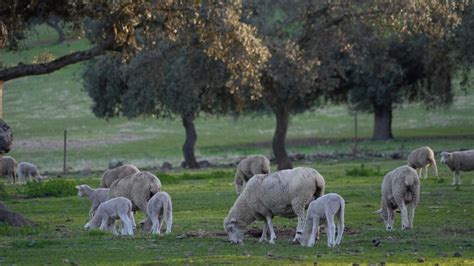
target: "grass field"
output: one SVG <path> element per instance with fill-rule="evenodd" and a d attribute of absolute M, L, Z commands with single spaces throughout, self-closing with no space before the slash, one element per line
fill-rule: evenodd
<path fill-rule="evenodd" d="M 296 163 L 316 168 L 327 180 L 327 192 L 336 192 L 346 199 L 346 230 L 341 247 L 327 249 L 325 233 L 313 249 L 290 244 L 296 224 L 295 220 L 276 218 L 277 245 L 257 243 L 258 238 L 247 235 L 243 245 L 230 245 L 223 234 L 222 221 L 236 198 L 232 182 L 234 168 L 206 169 L 195 171 L 175 169 L 169 177 L 161 175 L 164 188 L 173 197 L 174 227 L 172 235 L 156 237 L 139 232 L 133 237 L 116 237 L 96 231 L 86 232 L 81 228 L 87 221 L 89 202 L 76 196 L 36 198 L 25 197 L 24 189 L 6 185 L 7 198 L 1 200 L 9 207 L 40 224 L 36 227 L 13 228 L 0 223 L 0 265 L 87 264 L 304 264 L 322 263 L 417 263 L 423 260 L 427 265 L 474 264 L 474 223 L 473 186 L 474 172 L 462 173 L 463 186 L 451 187 L 451 174 L 445 166 L 439 165 L 442 181 L 434 179 L 423 180 L 421 200 L 415 216 L 415 229 L 406 231 L 400 231 L 400 218 L 398 212 L 395 232 L 385 232 L 383 222 L 372 212 L 379 208 L 381 181 L 384 173 L 406 162 L 398 160 L 374 158 L 353 160 L 347 158 Z M 5 83 L 4 118 L 14 129 L 14 147 L 10 154 L 19 161 L 33 162 L 41 167 L 41 171 L 58 172 L 62 169 L 63 130 L 68 129 L 68 165 L 73 173 L 58 179 L 98 186 L 100 174 L 111 159 L 121 159 L 152 171 L 164 161 L 171 161 L 175 167 L 181 160 L 181 146 L 184 141 L 184 131 L 180 121 L 141 118 L 130 120 L 119 118 L 106 121 L 95 118 L 90 110 L 91 101 L 82 90 L 81 74 L 82 64 L 77 64 L 48 75 L 22 78 Z M 423 145 L 430 145 L 435 151 L 474 148 L 474 88 L 469 88 L 466 95 L 458 89 L 453 105 L 447 109 L 426 110 L 418 104 L 404 104 L 395 110 L 393 126 L 396 139 L 389 141 L 371 141 L 372 115 L 359 113 L 359 150 L 384 153 L 399 151 L 402 147 L 407 151 Z M 197 157 L 217 162 L 235 161 L 237 157 L 257 153 L 271 155 L 271 140 L 275 124 L 273 115 L 248 115 L 239 117 L 200 117 L 196 123 L 198 134 Z M 288 135 L 288 149 L 290 153 L 351 153 L 353 132 L 353 118 L 345 106 L 330 105 L 291 117 Z M 87 48 L 88 44 L 82 40 L 69 40 L 66 45 L 50 45 L 55 33 L 40 28 L 40 33 L 27 40 L 27 48 L 20 53 L 0 52 L 2 64 L 13 65 L 20 61 L 29 63 L 37 53 L 46 52 L 59 56 L 68 51 L 75 51 Z M 377 170 L 380 174 L 365 176 L 347 176 L 346 171 L 363 164 L 370 169 Z M 77 171 L 91 169 L 98 172 L 79 175 Z M 381 240 L 379 247 L 372 244 L 374 239 Z M 143 213 L 138 213 L 137 220 L 143 218 Z"/>
<path fill-rule="evenodd" d="M 474 237 L 473 200 L 474 186 L 469 184 L 474 177 L 472 172 L 463 175 L 463 182 L 468 184 L 456 188 L 449 185 L 447 169 L 441 167 L 440 172 L 445 179 L 441 182 L 433 178 L 422 181 L 421 201 L 416 211 L 413 230 L 400 231 L 400 214 L 396 213 L 395 228 L 394 232 L 385 232 L 383 223 L 373 211 L 379 208 L 381 176 L 346 176 L 346 170 L 359 166 L 359 162 L 314 165 L 326 179 L 328 192 L 337 192 L 346 199 L 346 230 L 341 246 L 330 249 L 325 245 L 326 235 L 322 234 L 321 239 L 313 249 L 291 244 L 297 220 L 276 218 L 277 240 L 275 245 L 258 243 L 258 237 L 246 236 L 243 245 L 233 245 L 227 242 L 222 228 L 223 220 L 236 197 L 232 183 L 232 171 L 222 173 L 220 178 L 197 180 L 186 180 L 170 183 L 164 182 L 164 188 L 173 198 L 174 226 L 172 234 L 164 236 L 152 236 L 139 232 L 133 237 L 118 237 L 96 231 L 87 232 L 82 229 L 87 220 L 89 200 L 75 196 L 59 198 L 22 198 L 19 194 L 4 202 L 11 208 L 38 222 L 40 226 L 32 228 L 16 228 L 0 225 L 0 256 L 3 264 L 29 265 L 52 264 L 188 264 L 192 263 L 203 264 L 289 264 L 338 263 L 350 264 L 355 263 L 416 263 L 420 260 L 429 265 L 474 264 Z M 373 162 L 364 166 L 384 173 L 404 162 L 392 160 Z M 100 180 L 96 177 L 80 180 L 96 186 Z M 378 247 L 371 244 L 374 238 L 382 242 Z M 254 223 L 249 229 L 260 227 L 262 223 Z M 143 213 L 138 213 L 137 220 L 143 219 Z M 208 170 L 199 174 L 211 174 Z"/>

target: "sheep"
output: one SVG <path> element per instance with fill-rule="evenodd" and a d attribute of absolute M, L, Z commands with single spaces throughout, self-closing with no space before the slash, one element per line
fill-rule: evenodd
<path fill-rule="evenodd" d="M 298 168 L 278 171 L 268 175 L 260 174 L 254 176 L 250 179 L 242 192 L 233 205 L 224 221 L 224 229 L 228 234 L 229 240 L 233 243 L 242 243 L 243 241 L 245 228 L 255 220 L 264 220 L 262 236 L 259 241 L 266 241 L 268 230 L 270 231 L 270 243 L 274 244 L 276 237 L 272 223 L 272 219 L 275 215 L 289 218 L 298 217 L 298 223 L 296 231 L 296 235 L 292 242 L 299 241 L 305 216 L 305 206 L 312 200 L 324 194 L 325 180 L 315 169 L 303 167 Z"/>
<path fill-rule="evenodd" d="M 151 231 L 152 234 L 160 234 L 161 228 L 164 220 L 166 223 L 166 234 L 171 233 L 173 217 L 172 216 L 172 205 L 171 198 L 167 192 L 158 192 L 148 201 L 146 213 L 148 214 L 144 222 L 141 223 L 143 231 Z"/>
<path fill-rule="evenodd" d="M 470 171 L 474 170 L 474 150 L 465 150 L 467 151 L 446 152 L 443 151 L 441 154 L 441 158 L 440 162 L 447 165 L 449 169 L 453 172 L 453 178 L 452 185 L 460 185 L 461 183 L 459 171 Z"/>
<path fill-rule="evenodd" d="M 36 165 L 26 162 L 20 162 L 17 166 L 18 181 L 21 183 L 25 183 L 28 176 L 29 182 L 33 181 L 33 176 L 37 182 L 42 181 L 44 178 L 40 175 Z"/>
<path fill-rule="evenodd" d="M 128 199 L 124 197 L 118 197 L 106 201 L 100 204 L 95 214 L 90 220 L 84 227 L 85 230 L 88 230 L 99 227 L 103 231 L 107 231 L 111 232 L 116 235 L 117 233 L 115 226 L 115 220 L 121 219 L 122 223 L 121 230 L 121 235 L 133 235 L 133 229 L 135 222 L 132 210 L 132 202 Z"/>
<path fill-rule="evenodd" d="M 434 170 L 436 177 L 438 177 L 438 172 L 435 157 L 433 150 L 429 147 L 425 146 L 426 147 L 421 147 L 412 151 L 409 155 L 407 161 L 407 165 L 415 169 L 420 169 L 419 176 L 421 179 L 422 175 L 422 171 L 424 167 L 424 178 L 428 178 L 428 166 L 432 166 Z"/>
<path fill-rule="evenodd" d="M 327 243 L 328 247 L 335 247 L 336 245 L 340 245 L 344 230 L 344 225 L 345 201 L 340 195 L 333 193 L 329 193 L 311 202 L 308 208 L 305 225 L 304 226 L 301 244 L 303 246 L 311 247 L 314 246 L 317 233 L 319 237 L 319 227 L 321 223 L 326 225 Z M 337 227 L 337 239 L 336 236 L 336 228 L 334 224 L 334 216 L 337 215 L 338 222 Z"/>
<path fill-rule="evenodd" d="M 234 181 L 236 189 L 237 194 L 240 195 L 249 179 L 253 176 L 257 174 L 270 174 L 270 162 L 265 156 L 259 155 L 253 155 L 255 156 L 250 156 L 242 160 L 238 163 Z"/>
<path fill-rule="evenodd" d="M 15 185 L 16 183 L 16 171 L 17 163 L 15 159 L 13 157 L 9 156 L 1 156 L 0 159 L 0 175 L 2 176 L 6 176 L 10 182 L 11 183 Z"/>
<path fill-rule="evenodd" d="M 139 172 L 116 180 L 111 184 L 107 199 L 111 199 L 117 197 L 126 197 L 132 201 L 134 211 L 138 209 L 142 210 L 145 213 L 148 201 L 154 194 L 161 191 L 161 183 L 159 179 L 154 175 L 149 172 L 145 171 L 143 172 Z"/>
<path fill-rule="evenodd" d="M 401 211 L 402 229 L 409 229 L 413 227 L 413 221 L 416 207 L 419 201 L 420 193 L 420 181 L 415 169 L 414 169 L 406 165 L 397 168 L 386 174 L 384 177 L 381 188 L 381 209 L 380 209 L 374 213 L 380 213 L 383 219 L 387 231 L 393 230 L 393 224 L 395 211 L 398 207 Z"/>
<path fill-rule="evenodd" d="M 85 184 L 76 186 L 76 189 L 78 189 L 78 196 L 81 197 L 88 197 L 92 204 L 92 205 L 89 212 L 89 218 L 91 219 L 98 207 L 101 203 L 106 201 L 108 196 L 109 188 L 101 188 L 93 189 L 89 186 Z"/>
<path fill-rule="evenodd" d="M 136 166 L 128 164 L 111 169 L 110 169 L 104 172 L 101 178 L 101 182 L 99 186 L 101 188 L 109 188 L 114 181 L 121 178 L 140 172 L 140 171 Z"/>

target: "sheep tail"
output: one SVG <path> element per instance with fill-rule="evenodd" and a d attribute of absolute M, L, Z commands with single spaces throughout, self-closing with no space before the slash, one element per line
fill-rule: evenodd
<path fill-rule="evenodd" d="M 430 158 L 430 163 L 431 165 L 434 169 L 436 177 L 439 177 L 438 172 L 436 161 L 434 158 Z"/>
<path fill-rule="evenodd" d="M 411 174 L 407 175 L 406 174 L 405 180 L 405 184 L 410 187 L 414 185 L 415 181 L 415 177 Z"/>
<path fill-rule="evenodd" d="M 319 176 L 317 176 L 315 182 L 316 180 L 316 189 L 314 194 L 313 195 L 314 199 L 318 199 L 317 198 L 324 195 L 325 185 L 324 179 L 323 179 Z"/>

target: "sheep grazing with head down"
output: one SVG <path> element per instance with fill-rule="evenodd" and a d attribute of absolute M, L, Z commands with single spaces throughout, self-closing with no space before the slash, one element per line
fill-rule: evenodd
<path fill-rule="evenodd" d="M 161 228 L 164 221 L 166 224 L 166 234 L 171 233 L 173 217 L 172 214 L 172 205 L 171 198 L 167 192 L 158 192 L 148 201 L 146 213 L 147 213 L 147 217 L 141 224 L 143 230 L 149 232 L 150 230 L 152 234 L 160 234 Z"/>
<path fill-rule="evenodd" d="M 305 218 L 305 207 L 314 199 L 323 195 L 325 186 L 325 180 L 315 169 L 303 167 L 279 171 L 266 175 L 262 174 L 256 175 L 250 179 L 242 192 L 233 205 L 224 221 L 224 229 L 228 234 L 229 238 L 232 243 L 242 243 L 243 241 L 245 228 L 250 224 L 256 220 L 264 220 L 262 236 L 259 241 L 267 241 L 268 229 L 270 233 L 270 243 L 275 243 L 276 235 L 272 223 L 272 217 L 277 216 L 289 218 L 298 217 L 298 223 L 294 242 L 299 241 L 302 233 L 303 225 Z"/>
<path fill-rule="evenodd" d="M 15 184 L 16 184 L 16 173 L 17 163 L 15 159 L 13 157 L 9 156 L 0 156 L 0 175 L 3 176 L 7 177 L 10 183 Z"/>
<path fill-rule="evenodd" d="M 119 197 L 125 197 L 131 200 L 133 205 L 134 210 L 140 209 L 144 212 L 146 212 L 147 203 L 152 196 L 157 193 L 161 191 L 161 183 L 159 179 L 154 175 L 150 172 L 144 171 L 145 172 L 140 172 L 115 180 L 111 185 L 108 195 L 108 199 Z"/>
<path fill-rule="evenodd" d="M 314 246 L 317 234 L 319 237 L 319 228 L 320 224 L 325 224 L 327 237 L 327 243 L 328 247 L 333 247 L 340 244 L 341 242 L 344 230 L 344 224 L 345 202 L 343 198 L 339 195 L 334 193 L 329 193 L 311 202 L 308 208 L 305 225 L 304 224 L 303 234 L 301 238 L 301 245 L 304 246 L 310 247 Z M 337 217 L 338 222 L 337 227 L 337 239 L 336 236 L 336 227 L 334 221 L 334 217 Z"/>
<path fill-rule="evenodd" d="M 392 230 L 395 212 L 398 207 L 401 211 L 402 229 L 408 229 L 413 227 L 413 221 L 416 207 L 418 203 L 420 195 L 420 183 L 419 178 L 415 170 L 406 165 L 397 168 L 386 174 L 384 177 L 381 188 L 381 209 L 375 212 L 381 214 L 385 224 L 386 230 Z"/>
<path fill-rule="evenodd" d="M 135 222 L 132 210 L 132 203 L 129 199 L 122 197 L 118 197 L 113 199 L 108 200 L 100 204 L 94 216 L 90 220 L 84 227 L 87 230 L 98 228 L 103 231 L 108 231 L 117 234 L 115 224 L 116 220 L 120 219 L 122 223 L 121 230 L 121 235 L 133 235 L 133 229 Z"/>
<path fill-rule="evenodd" d="M 438 173 L 437 168 L 435 157 L 433 150 L 429 147 L 425 146 L 426 147 L 421 147 L 412 151 L 409 155 L 407 161 L 407 165 L 415 169 L 415 170 L 420 169 L 419 173 L 419 177 L 422 178 L 422 170 L 424 169 L 424 176 L 423 178 L 428 178 L 428 166 L 431 166 L 434 170 L 436 177 L 438 177 Z"/>
<path fill-rule="evenodd" d="M 234 182 L 236 187 L 236 191 L 239 196 L 249 179 L 255 175 L 260 174 L 270 174 L 270 162 L 265 156 L 261 155 L 253 155 L 255 156 L 250 156 L 242 160 L 238 163 Z"/>
<path fill-rule="evenodd" d="M 110 169 L 104 172 L 101 178 L 101 182 L 99 186 L 99 187 L 104 188 L 110 188 L 111 185 L 115 180 L 120 179 L 127 176 L 140 172 L 140 171 L 136 166 L 128 164 L 127 164 L 111 169 Z"/>
<path fill-rule="evenodd" d="M 30 182 L 33 181 L 33 178 L 37 181 L 39 182 L 43 180 L 43 177 L 40 175 L 36 165 L 26 162 L 20 162 L 17 167 L 17 169 L 18 179 L 19 183 L 24 183 L 26 182 L 26 178 L 28 178 Z"/>
<path fill-rule="evenodd" d="M 459 171 L 470 171 L 474 170 L 474 150 L 465 150 L 467 151 L 445 152 L 441 152 L 441 163 L 446 164 L 453 173 L 453 178 L 452 185 L 460 185 L 461 183 Z"/>
<path fill-rule="evenodd" d="M 76 186 L 76 189 L 78 189 L 78 196 L 81 197 L 88 197 L 92 205 L 90 210 L 89 213 L 89 218 L 93 218 L 92 217 L 96 211 L 99 205 L 107 200 L 108 192 L 109 192 L 109 188 L 101 188 L 93 189 L 89 186 L 85 184 Z"/>

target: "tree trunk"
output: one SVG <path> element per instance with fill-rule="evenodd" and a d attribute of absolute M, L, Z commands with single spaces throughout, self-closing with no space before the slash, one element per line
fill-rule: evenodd
<path fill-rule="evenodd" d="M 11 212 L 4 204 L 0 202 L 0 222 L 15 226 L 35 225 L 37 224 L 30 220 L 25 218 L 21 215 L 17 213 Z"/>
<path fill-rule="evenodd" d="M 276 118 L 276 127 L 275 132 L 273 138 L 272 145 L 273 151 L 278 168 L 278 170 L 289 169 L 293 168 L 292 164 L 289 160 L 285 145 L 289 119 L 289 113 L 288 106 L 283 103 L 277 105 L 274 109 L 275 114 Z"/>
<path fill-rule="evenodd" d="M 194 121 L 194 115 L 192 114 L 182 115 L 182 122 L 186 132 L 186 139 L 184 144 L 182 148 L 185 161 L 185 165 L 190 168 L 199 168 L 199 165 L 196 160 L 194 151 L 195 145 L 197 139 L 197 135 L 193 121 Z"/>
<path fill-rule="evenodd" d="M 59 20 L 57 19 L 51 19 L 46 22 L 48 26 L 49 26 L 54 29 L 57 33 L 58 35 L 57 44 L 59 44 L 65 41 L 65 35 L 62 29 L 59 25 Z"/>
<path fill-rule="evenodd" d="M 9 125 L 3 121 L 3 81 L 0 80 L 0 156 L 10 151 L 11 145 L 13 140 L 13 136 L 12 131 Z"/>
<path fill-rule="evenodd" d="M 392 128 L 392 106 L 390 105 L 388 106 L 374 106 L 374 124 L 373 139 L 378 140 L 384 140 L 393 139 Z"/>

